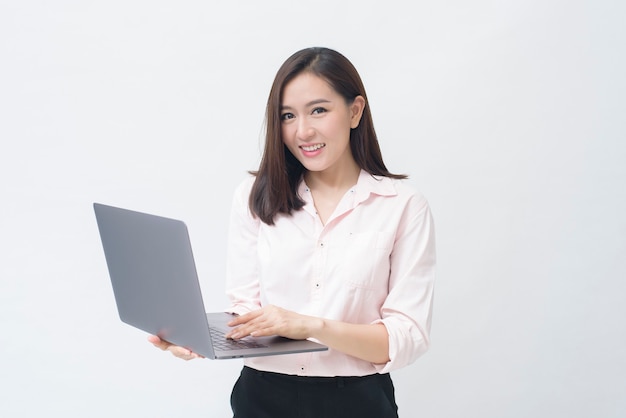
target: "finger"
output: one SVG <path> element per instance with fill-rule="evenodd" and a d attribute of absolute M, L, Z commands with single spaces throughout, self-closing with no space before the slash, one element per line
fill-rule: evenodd
<path fill-rule="evenodd" d="M 228 326 L 235 326 L 239 325 L 244 324 L 254 319 L 261 314 L 261 310 L 257 310 L 257 311 L 250 312 L 243 315 L 235 316 L 232 320 L 227 323 Z"/>
<path fill-rule="evenodd" d="M 270 323 L 266 321 L 257 320 L 255 321 L 251 321 L 244 325 L 239 326 L 227 334 L 226 335 L 227 338 L 238 339 L 244 338 L 248 336 L 263 336 L 276 335 L 275 331 L 275 327 Z"/>
<path fill-rule="evenodd" d="M 250 336 L 255 337 L 268 336 L 272 335 L 276 335 L 272 328 L 260 328 L 262 329 L 257 329 L 251 332 L 250 331 Z"/>
<path fill-rule="evenodd" d="M 162 350 L 166 350 L 171 344 L 168 342 L 154 335 L 150 335 L 149 337 L 148 335 L 148 341 L 154 345 L 156 347 L 161 349 Z"/>
<path fill-rule="evenodd" d="M 248 336 L 259 327 L 253 322 L 247 322 L 246 324 L 240 325 L 235 328 L 226 334 L 226 338 L 235 339 L 239 339 L 244 338 Z"/>
<path fill-rule="evenodd" d="M 225 334 L 226 339 L 237 339 L 245 337 L 247 334 L 244 330 L 244 326 L 238 326 L 238 327 L 232 330 Z"/>
<path fill-rule="evenodd" d="M 170 346 L 167 350 L 169 351 L 175 356 L 182 359 L 186 360 L 190 360 L 199 358 L 203 358 L 200 355 L 190 350 L 183 347 L 177 346 Z"/>

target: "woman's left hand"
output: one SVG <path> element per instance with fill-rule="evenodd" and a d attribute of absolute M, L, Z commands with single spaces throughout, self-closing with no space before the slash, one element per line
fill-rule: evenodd
<path fill-rule="evenodd" d="M 238 339 L 250 336 L 258 337 L 263 336 L 272 336 L 276 335 L 288 338 L 302 340 L 310 337 L 313 329 L 322 325 L 322 320 L 318 318 L 302 315 L 273 305 L 269 305 L 260 309 L 238 316 L 228 323 L 228 326 L 237 327 L 227 334 L 227 338 Z"/>
<path fill-rule="evenodd" d="M 158 348 L 164 351 L 169 351 L 173 355 L 184 360 L 190 360 L 204 357 L 186 348 L 175 345 L 168 342 L 162 339 L 155 335 L 148 336 L 148 341 Z"/>

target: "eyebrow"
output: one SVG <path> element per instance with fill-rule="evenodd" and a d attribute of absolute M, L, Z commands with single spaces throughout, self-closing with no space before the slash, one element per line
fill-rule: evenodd
<path fill-rule="evenodd" d="M 305 107 L 311 107 L 318 104 L 327 103 L 331 103 L 331 101 L 326 99 L 315 99 L 317 100 L 313 100 L 305 104 Z M 280 110 L 291 109 L 293 108 L 289 106 L 280 105 Z"/>

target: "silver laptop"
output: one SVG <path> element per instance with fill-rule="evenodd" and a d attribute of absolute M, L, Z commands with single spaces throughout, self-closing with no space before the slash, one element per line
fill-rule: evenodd
<path fill-rule="evenodd" d="M 225 359 L 328 350 L 326 346 L 307 340 L 294 340 L 281 337 L 249 337 L 239 340 L 226 339 L 224 335 L 231 328 L 226 325 L 234 316 L 224 312 L 206 313 L 201 292 L 187 228 L 182 221 L 101 204 L 94 202 L 94 209 L 120 319 L 125 323 L 175 344 L 185 347 L 209 359 Z"/>

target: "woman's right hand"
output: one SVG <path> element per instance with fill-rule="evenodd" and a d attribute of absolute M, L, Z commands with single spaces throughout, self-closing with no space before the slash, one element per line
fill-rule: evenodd
<path fill-rule="evenodd" d="M 169 351 L 173 355 L 186 361 L 204 357 L 190 350 L 183 347 L 172 344 L 154 335 L 150 335 L 148 338 L 148 341 L 158 348 L 164 351 Z"/>

